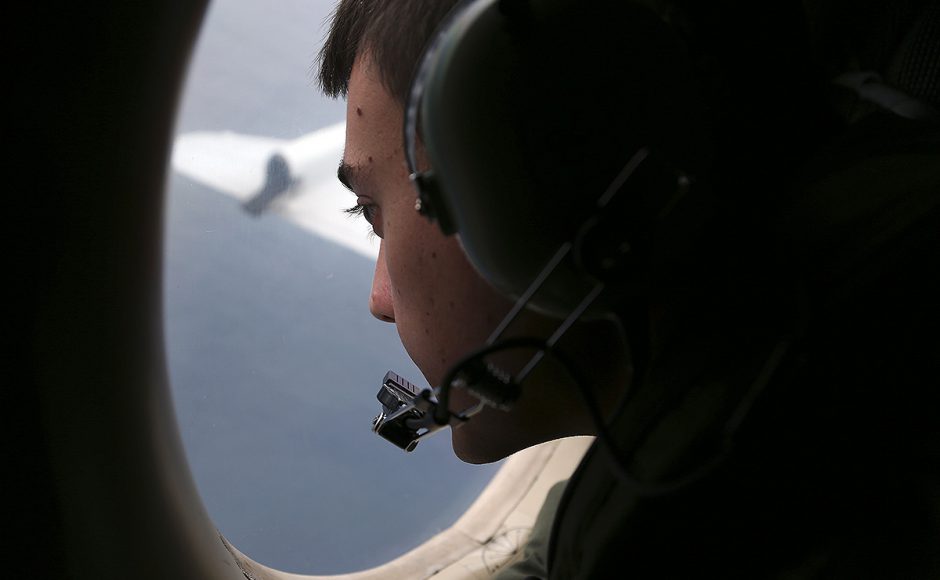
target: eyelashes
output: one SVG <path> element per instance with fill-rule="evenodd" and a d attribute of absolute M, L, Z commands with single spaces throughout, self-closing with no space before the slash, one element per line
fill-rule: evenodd
<path fill-rule="evenodd" d="M 377 211 L 377 207 L 373 204 L 356 204 L 356 205 L 347 209 L 343 210 L 346 214 L 354 216 L 362 216 L 372 227 L 370 233 L 370 237 L 373 236 L 383 237 L 375 230 Z"/>
<path fill-rule="evenodd" d="M 371 204 L 358 204 L 343 211 L 345 213 L 351 215 L 363 217 L 371 226 L 373 224 L 375 217 L 375 206 Z"/>

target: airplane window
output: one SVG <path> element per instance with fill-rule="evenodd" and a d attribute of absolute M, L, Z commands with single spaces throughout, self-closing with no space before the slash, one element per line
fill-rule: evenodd
<path fill-rule="evenodd" d="M 289 572 L 327 574 L 367 569 L 397 557 L 452 524 L 474 500 L 500 466 L 466 466 L 453 456 L 447 434 L 424 442 L 408 455 L 371 433 L 371 420 L 380 407 L 374 396 L 387 369 L 416 380 L 422 377 L 401 348 L 393 326 L 373 320 L 366 306 L 377 245 L 369 239 L 366 224 L 341 212 L 355 201 L 335 180 L 335 170 L 342 152 L 344 103 L 321 98 L 313 80 L 312 63 L 323 37 L 334 0 L 294 0 L 272 4 L 241 0 L 215 0 L 210 6 L 190 69 L 177 125 L 167 203 L 164 294 L 167 353 L 177 417 L 194 478 L 213 521 L 233 546 L 262 564 Z"/>

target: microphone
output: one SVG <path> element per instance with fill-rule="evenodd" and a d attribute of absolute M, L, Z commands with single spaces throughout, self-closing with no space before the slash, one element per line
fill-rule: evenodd
<path fill-rule="evenodd" d="M 483 402 L 459 414 L 455 414 L 441 407 L 436 393 L 429 389 L 420 389 L 393 371 L 388 371 L 376 396 L 382 406 L 381 412 L 372 419 L 372 431 L 407 452 L 413 451 L 419 441 L 449 425 L 455 427 L 482 410 Z M 442 422 L 438 422 L 438 415 L 442 415 L 442 409 L 447 411 L 447 419 Z"/>
<path fill-rule="evenodd" d="M 478 413 L 487 405 L 508 411 L 520 395 L 521 389 L 509 376 L 479 357 L 474 357 L 455 367 L 456 372 L 449 374 L 456 377 L 447 383 L 448 387 L 458 387 L 466 389 L 479 399 L 478 403 L 460 413 L 453 413 L 446 406 L 447 394 L 440 397 L 442 389 L 421 389 L 391 370 L 387 372 L 376 396 L 383 408 L 372 421 L 372 431 L 407 452 L 412 452 L 420 440 L 448 426 L 457 427 Z"/>

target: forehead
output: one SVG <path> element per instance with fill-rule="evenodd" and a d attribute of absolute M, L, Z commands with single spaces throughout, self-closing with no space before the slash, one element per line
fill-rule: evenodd
<path fill-rule="evenodd" d="M 403 108 L 389 93 L 382 83 L 372 60 L 366 56 L 358 56 L 352 68 L 347 96 L 346 129 L 346 163 L 362 162 L 364 156 L 390 156 L 401 150 L 403 138 Z"/>

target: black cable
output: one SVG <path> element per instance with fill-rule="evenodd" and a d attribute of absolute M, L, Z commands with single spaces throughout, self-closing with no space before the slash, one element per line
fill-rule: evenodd
<path fill-rule="evenodd" d="M 660 495 L 673 492 L 705 476 L 724 460 L 730 450 L 730 442 L 710 461 L 698 469 L 687 475 L 667 482 L 651 484 L 642 482 L 631 474 L 624 454 L 610 432 L 591 390 L 589 381 L 580 371 L 576 363 L 560 350 L 547 344 L 546 340 L 524 337 L 507 339 L 482 348 L 463 358 L 449 370 L 438 392 L 438 405 L 434 412 L 434 421 L 444 426 L 449 423 L 451 415 L 449 408 L 450 390 L 460 376 L 466 369 L 478 364 L 488 355 L 501 351 L 519 348 L 529 348 L 543 352 L 559 362 L 576 386 L 595 429 L 598 442 L 610 459 L 610 466 L 617 477 L 624 483 L 644 495 Z M 496 381 L 503 381 L 498 377 L 492 377 Z"/>
<path fill-rule="evenodd" d="M 576 385 L 595 428 L 600 445 L 611 459 L 610 464 L 615 474 L 623 483 L 644 495 L 660 495 L 673 492 L 703 477 L 717 466 L 727 453 L 720 453 L 712 460 L 690 474 L 667 482 L 652 484 L 641 482 L 631 473 L 623 452 L 611 433 L 604 419 L 588 382 L 575 363 L 562 350 L 550 349 L 546 352 L 560 363 Z"/>
<path fill-rule="evenodd" d="M 545 351 L 549 350 L 545 341 L 540 339 L 522 337 L 503 340 L 475 351 L 462 359 L 452 366 L 442 382 L 437 396 L 439 404 L 435 410 L 434 417 L 435 422 L 441 425 L 445 425 L 449 423 L 451 413 L 449 409 L 450 389 L 461 373 L 479 362 L 486 356 L 500 351 L 518 348 L 530 348 Z"/>

